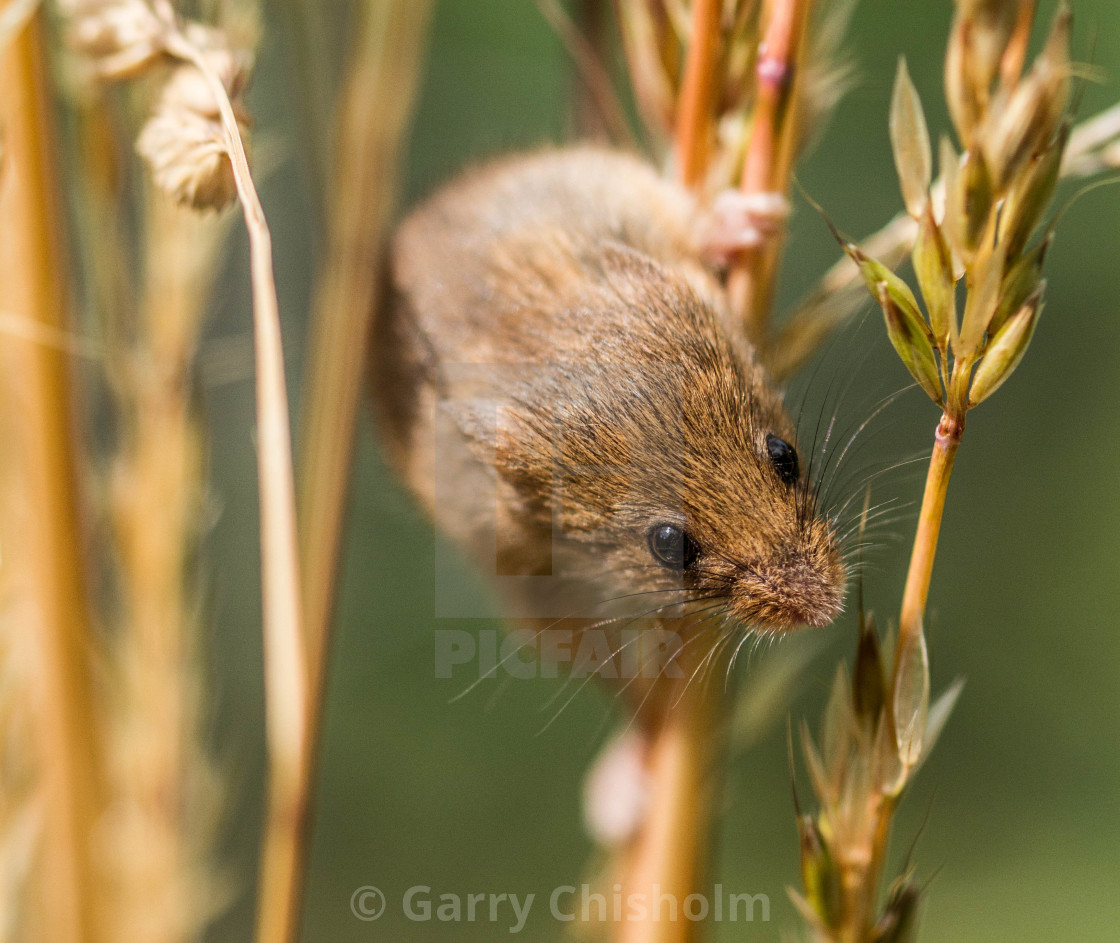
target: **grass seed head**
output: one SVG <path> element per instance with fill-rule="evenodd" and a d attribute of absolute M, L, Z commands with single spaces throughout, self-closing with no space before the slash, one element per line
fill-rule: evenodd
<path fill-rule="evenodd" d="M 163 50 L 162 43 L 163 27 L 149 5 L 141 0 L 58 0 L 58 7 L 64 19 L 64 34 L 67 45 L 92 67 L 93 72 L 102 80 L 115 80 L 132 76 L 146 68 Z"/>
<path fill-rule="evenodd" d="M 960 154 L 944 136 L 939 149 L 945 209 L 931 205 L 929 137 L 919 97 L 902 62 L 899 67 L 890 112 L 891 142 L 907 211 L 919 223 L 912 259 L 928 317 L 926 322 L 904 282 L 854 247 L 845 247 L 860 268 L 871 295 L 882 307 L 891 341 L 913 378 L 959 423 L 967 410 L 989 396 L 1014 371 L 1030 341 L 1041 304 L 1040 267 L 1051 233 L 1031 247 L 1031 238 L 1043 222 L 1056 189 L 1070 135 L 1069 98 L 1074 69 L 1070 57 L 1071 13 L 1061 4 L 1042 49 L 1024 76 L 1022 67 L 1036 0 L 958 0 L 946 61 L 945 84 L 951 115 L 963 148 Z M 956 284 L 964 275 L 968 294 L 959 328 L 956 321 Z M 941 361 L 939 365 L 926 339 L 932 340 Z"/>
<path fill-rule="evenodd" d="M 180 202 L 196 209 L 222 209 L 236 197 L 237 191 L 217 101 L 201 73 L 192 64 L 177 66 L 160 94 L 152 115 L 138 137 L 137 150 L 150 166 L 157 185 Z M 248 120 L 241 105 L 249 74 L 249 56 L 224 47 L 221 33 L 195 24 L 188 28 L 188 37 L 202 50 L 221 79 L 235 108 L 243 141 L 248 145 Z"/>

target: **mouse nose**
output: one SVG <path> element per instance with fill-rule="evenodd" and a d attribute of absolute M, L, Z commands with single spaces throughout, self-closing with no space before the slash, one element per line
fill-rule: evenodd
<path fill-rule="evenodd" d="M 743 621 L 764 630 L 786 632 L 802 627 L 822 627 L 831 623 L 842 610 L 847 573 L 835 552 L 830 549 L 820 554 L 801 555 L 745 571 L 732 589 L 731 606 Z"/>

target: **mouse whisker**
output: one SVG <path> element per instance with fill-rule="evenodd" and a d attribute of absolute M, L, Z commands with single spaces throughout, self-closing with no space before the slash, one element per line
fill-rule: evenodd
<path fill-rule="evenodd" d="M 655 690 L 655 686 L 651 685 L 633 712 L 631 717 L 623 731 L 628 732 L 633 724 L 641 714 L 649 698 Z M 706 635 L 706 630 L 693 635 L 682 644 L 681 648 L 677 650 L 676 655 L 679 656 L 687 649 Z M 617 699 L 622 696 L 627 688 L 637 679 L 632 679 L 614 696 Z M 675 701 L 673 706 L 677 706 Z"/>
<path fill-rule="evenodd" d="M 827 474 L 822 474 L 818 487 L 818 497 L 821 492 L 825 495 L 824 500 L 827 504 L 827 497 L 854 445 L 858 442 L 867 442 L 888 429 L 889 425 L 877 430 L 866 439 L 860 439 L 868 426 L 899 399 L 903 394 L 914 388 L 917 384 L 910 384 L 882 398 L 852 432 L 843 448 L 839 453 Z"/>
<path fill-rule="evenodd" d="M 642 634 L 637 632 L 634 636 L 622 643 L 599 662 L 597 666 L 580 679 L 569 677 L 556 695 L 551 698 L 542 706 L 542 710 L 546 709 L 558 699 L 567 689 L 569 684 L 576 680 L 580 680 L 579 684 L 542 728 L 538 731 L 536 735 L 543 733 L 553 724 L 589 683 L 605 666 L 608 662 L 619 655 L 632 644 L 642 640 Z M 637 678 L 637 676 L 628 680 L 616 694 L 616 699 L 622 695 Z M 722 606 L 722 601 L 695 611 L 691 614 Z M 684 650 L 694 639 L 690 639 L 682 645 L 677 654 Z M 689 627 L 694 624 L 690 622 Z"/>
<path fill-rule="evenodd" d="M 568 619 L 577 618 L 589 608 L 596 608 L 599 604 L 574 611 L 571 615 L 560 617 L 537 631 L 499 661 L 490 671 L 471 682 L 466 688 L 451 698 L 448 703 L 453 704 L 465 697 L 487 679 L 496 676 L 498 670 L 516 658 L 526 647 L 530 647 L 540 640 L 543 635 Z M 670 601 L 636 614 L 624 614 L 600 620 L 589 626 L 581 627 L 581 631 L 589 631 L 609 626 L 629 619 L 627 624 L 652 615 L 672 606 L 682 604 L 678 601 Z M 638 597 L 662 591 L 654 590 L 614 597 L 614 601 L 629 596 Z"/>

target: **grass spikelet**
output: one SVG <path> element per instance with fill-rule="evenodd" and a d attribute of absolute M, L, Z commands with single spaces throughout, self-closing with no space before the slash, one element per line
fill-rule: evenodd
<path fill-rule="evenodd" d="M 218 103 L 202 74 L 193 65 L 182 65 L 174 70 L 159 95 L 152 114 L 137 139 L 137 151 L 149 164 L 157 186 L 193 209 L 223 209 L 238 195 Z M 248 119 L 241 101 L 248 74 L 247 57 L 224 49 L 214 41 L 214 31 L 198 29 L 191 32 L 207 45 L 200 46 L 234 106 L 240 136 L 248 149 Z"/>

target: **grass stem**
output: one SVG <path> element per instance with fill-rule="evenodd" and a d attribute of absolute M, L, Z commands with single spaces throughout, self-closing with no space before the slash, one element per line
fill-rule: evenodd
<path fill-rule="evenodd" d="M 675 150 L 678 167 L 678 177 L 685 186 L 695 189 L 701 182 L 708 163 L 712 132 L 713 105 L 719 71 L 721 0 L 693 0 L 691 33 L 684 70 L 675 128 Z"/>
<path fill-rule="evenodd" d="M 5 419 L 13 433 L 4 452 L 20 479 L 21 506 L 5 508 L 3 560 L 19 569 L 19 589 L 27 593 L 37 660 L 38 692 L 36 737 L 45 791 L 44 854 L 38 887 L 44 896 L 34 915 L 42 922 L 36 938 L 49 943 L 91 943 L 100 939 L 101 907 L 92 839 L 103 801 L 99 713 L 95 706 L 90 666 L 92 640 L 83 551 L 84 528 L 78 504 L 80 463 L 72 415 L 72 393 L 66 354 L 53 346 L 5 334 L 2 345 Z M 0 307 L 54 335 L 68 333 L 63 226 L 43 41 L 44 27 L 41 15 L 30 19 L 0 56 L 0 125 L 4 129 L 5 165 L 0 183 Z"/>
<path fill-rule="evenodd" d="M 648 903 L 647 920 L 624 919 L 618 927 L 616 943 L 693 943 L 704 936 L 705 922 L 687 919 L 680 911 L 689 895 L 704 893 L 713 841 L 718 791 L 723 770 L 728 711 L 734 688 L 725 683 L 731 651 L 722 648 L 713 658 L 709 650 L 690 647 L 686 638 L 675 662 L 684 674 L 680 680 L 660 679 L 641 719 L 652 731 L 646 766 L 650 787 L 647 811 L 640 830 L 622 861 L 624 900 L 634 895 Z M 675 920 L 659 912 L 663 895 L 677 911 Z"/>
<path fill-rule="evenodd" d="M 964 429 L 964 422 L 944 414 L 938 424 L 904 591 L 895 661 L 896 669 L 898 665 L 898 653 L 904 650 L 906 640 L 921 629 L 928 594 L 950 476 Z"/>
<path fill-rule="evenodd" d="M 811 18 L 812 0 L 767 0 L 764 7 L 765 32 L 757 64 L 757 91 L 750 139 L 739 188 L 745 195 L 788 194 L 797 147 L 797 114 L 798 86 Z M 783 240 L 779 234 L 774 234 L 757 247 L 743 251 L 729 273 L 728 290 L 733 309 L 745 319 L 751 337 L 757 346 L 767 347 L 774 289 Z"/>
<path fill-rule="evenodd" d="M 418 82 L 432 4 L 427 0 L 368 0 L 359 8 L 358 39 L 340 107 L 340 144 L 333 203 L 329 215 L 328 248 L 315 299 L 301 443 L 300 510 L 305 609 L 312 691 L 319 693 L 333 615 L 358 408 L 361 397 L 369 333 L 383 275 L 385 242 L 396 205 L 404 136 Z"/>

